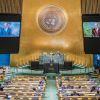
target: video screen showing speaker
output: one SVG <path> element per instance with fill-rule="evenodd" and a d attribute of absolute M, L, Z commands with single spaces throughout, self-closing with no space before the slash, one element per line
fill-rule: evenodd
<path fill-rule="evenodd" d="M 9 54 L 18 53 L 19 51 L 20 38 L 21 28 L 21 15 L 19 14 L 0 14 L 0 53 L 3 54 L 1 53 L 5 54 Z"/>
<path fill-rule="evenodd" d="M 19 37 L 20 33 L 20 22 L 0 22 L 0 37 Z"/>
<path fill-rule="evenodd" d="M 83 27 L 84 33 L 84 37 L 100 37 L 100 22 L 83 22 Z"/>
<path fill-rule="evenodd" d="M 93 57 L 93 63 L 94 67 L 100 67 L 100 54 L 94 54 Z"/>
<path fill-rule="evenodd" d="M 95 14 L 89 15 L 91 14 L 86 14 L 82 16 L 82 21 L 83 31 L 84 45 L 84 50 L 86 54 L 99 54 L 100 52 L 100 46 L 97 44 L 100 44 L 100 15 L 99 14 Z"/>

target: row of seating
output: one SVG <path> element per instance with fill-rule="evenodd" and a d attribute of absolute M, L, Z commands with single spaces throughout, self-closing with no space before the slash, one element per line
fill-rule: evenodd
<path fill-rule="evenodd" d="M 20 75 L 22 76 L 18 76 L 14 78 L 12 78 L 12 80 L 6 85 L 4 85 L 4 89 L 3 89 L 2 93 L 5 93 L 1 95 L 0 93 L 0 100 L 9 100 L 5 98 L 10 98 L 10 100 L 42 100 L 43 94 L 44 96 L 45 89 L 47 82 L 47 77 L 41 76 L 42 77 L 38 76 L 34 77 L 36 76 L 24 76 Z M 1 99 L 2 98 L 4 99 Z"/>
<path fill-rule="evenodd" d="M 59 100 L 98 100 L 100 96 L 99 91 L 100 86 L 96 83 L 96 81 L 89 76 L 85 75 L 86 76 L 82 75 L 79 75 L 75 76 L 62 76 L 56 77 L 56 85 L 57 87 Z"/>

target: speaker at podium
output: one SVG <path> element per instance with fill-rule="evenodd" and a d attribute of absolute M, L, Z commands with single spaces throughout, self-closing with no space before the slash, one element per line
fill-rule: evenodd
<path fill-rule="evenodd" d="M 44 72 L 42 73 L 59 73 L 59 64 L 58 63 L 54 63 L 50 64 L 51 63 L 45 63 L 43 69 L 44 67 Z"/>

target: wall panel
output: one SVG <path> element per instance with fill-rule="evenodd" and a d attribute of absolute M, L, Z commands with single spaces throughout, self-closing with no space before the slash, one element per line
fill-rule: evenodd
<path fill-rule="evenodd" d="M 22 4 L 23 0 L 0 0 L 0 13 L 12 13 L 21 14 L 22 12 Z"/>
<path fill-rule="evenodd" d="M 82 12 L 82 14 L 100 14 L 100 0 L 81 0 Z"/>

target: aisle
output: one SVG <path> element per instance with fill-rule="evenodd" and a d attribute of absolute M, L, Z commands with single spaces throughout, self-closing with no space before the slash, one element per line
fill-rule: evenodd
<path fill-rule="evenodd" d="M 56 87 L 55 80 L 48 80 L 48 81 L 45 93 L 45 98 L 44 96 L 43 100 L 58 100 L 57 91 Z"/>

